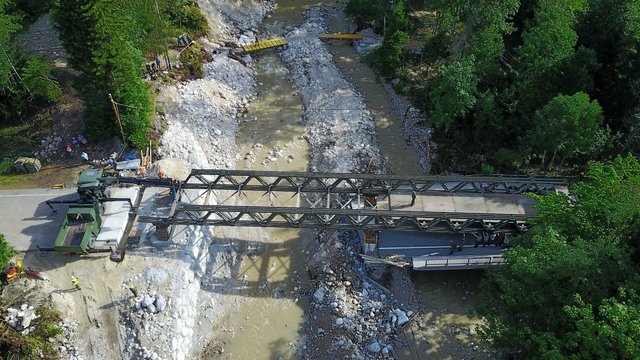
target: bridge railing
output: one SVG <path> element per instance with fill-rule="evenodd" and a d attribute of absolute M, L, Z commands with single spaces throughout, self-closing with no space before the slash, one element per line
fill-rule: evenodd
<path fill-rule="evenodd" d="M 467 257 L 463 258 L 457 257 L 430 259 L 427 257 L 419 257 L 419 260 L 414 259 L 414 268 L 420 269 L 421 268 L 426 269 L 436 267 L 440 268 L 447 267 L 485 267 L 503 264 L 507 261 L 501 256 L 479 256 L 477 257 Z"/>

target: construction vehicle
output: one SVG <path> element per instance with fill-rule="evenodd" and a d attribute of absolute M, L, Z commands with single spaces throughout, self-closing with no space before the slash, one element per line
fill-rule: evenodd
<path fill-rule="evenodd" d="M 57 236 L 54 245 L 54 250 L 64 253 L 88 253 L 92 247 L 99 233 L 102 222 L 100 211 L 100 207 L 98 203 L 92 203 L 86 204 L 78 203 L 76 204 L 71 204 L 64 218 L 63 223 Z"/>
<path fill-rule="evenodd" d="M 125 188 L 117 192 L 122 193 L 127 197 L 109 197 L 115 191 L 110 186 L 121 181 L 118 177 L 105 177 L 102 169 L 89 169 L 81 173 L 77 183 L 79 199 L 68 201 L 47 201 L 46 204 L 51 208 L 53 213 L 57 212 L 53 206 L 64 204 L 68 206 L 62 225 L 58 233 L 52 249 L 40 249 L 41 251 L 54 250 L 63 253 L 73 253 L 84 254 L 92 252 L 113 252 L 113 248 L 118 246 L 122 239 L 124 230 L 130 217 L 128 213 L 136 211 L 133 204 L 138 194 L 138 187 Z M 120 203 L 110 207 L 108 203 Z"/>

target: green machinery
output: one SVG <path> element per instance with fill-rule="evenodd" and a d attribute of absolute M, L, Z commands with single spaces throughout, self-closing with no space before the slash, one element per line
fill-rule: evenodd
<path fill-rule="evenodd" d="M 98 249 L 94 247 L 94 243 L 98 236 L 103 225 L 104 203 L 112 201 L 123 201 L 129 203 L 131 211 L 135 211 L 130 198 L 108 198 L 106 188 L 120 180 L 114 177 L 105 177 L 102 169 L 88 169 L 81 173 L 77 182 L 79 199 L 69 201 L 47 201 L 46 204 L 56 213 L 53 204 L 67 204 L 69 207 L 66 213 L 61 227 L 56 237 L 53 249 L 40 249 L 44 250 L 53 250 L 64 253 L 83 253 L 107 251 L 113 251 L 110 249 Z"/>
<path fill-rule="evenodd" d="M 81 204 L 79 203 L 70 205 L 57 236 L 54 245 L 54 249 L 59 252 L 66 253 L 88 253 L 99 233 L 102 222 L 98 204 Z"/>

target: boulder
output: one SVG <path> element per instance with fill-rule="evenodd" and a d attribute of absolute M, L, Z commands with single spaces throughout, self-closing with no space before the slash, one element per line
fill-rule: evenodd
<path fill-rule="evenodd" d="M 157 311 L 158 312 L 163 312 L 166 306 L 166 302 L 165 298 L 161 295 L 158 295 L 154 303 Z"/>
<path fill-rule="evenodd" d="M 402 326 L 408 322 L 410 320 L 409 319 L 406 313 L 403 311 L 399 309 L 395 309 L 394 312 L 394 313 L 397 318 L 397 326 Z"/>
<path fill-rule="evenodd" d="M 148 295 L 145 295 L 141 302 L 141 306 L 146 308 L 147 307 L 153 303 L 155 299 L 152 297 Z"/>
<path fill-rule="evenodd" d="M 381 346 L 378 341 L 374 341 L 368 345 L 366 349 L 370 352 L 375 353 L 379 353 L 381 350 Z"/>
<path fill-rule="evenodd" d="M 322 302 L 322 301 L 324 298 L 324 289 L 321 287 L 319 287 L 314 293 L 314 297 L 317 302 Z"/>

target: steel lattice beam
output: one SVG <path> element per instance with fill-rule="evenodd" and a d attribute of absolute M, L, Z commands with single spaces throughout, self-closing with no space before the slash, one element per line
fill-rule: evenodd
<path fill-rule="evenodd" d="M 150 179 L 148 185 L 152 187 L 172 187 L 177 196 L 169 213 L 164 216 L 141 216 L 138 221 L 156 224 L 162 227 L 174 225 L 245 226 L 293 228 L 366 229 L 376 230 L 387 229 L 418 231 L 476 233 L 483 230 L 510 233 L 526 231 L 532 226 L 524 215 L 485 213 L 432 212 L 413 209 L 409 211 L 397 208 L 398 204 L 411 207 L 417 193 L 448 195 L 462 194 L 504 194 L 520 196 L 528 192 L 543 194 L 556 191 L 566 191 L 571 179 L 563 177 L 515 176 L 508 175 L 490 176 L 441 176 L 419 175 L 316 173 L 240 170 L 193 169 L 185 181 Z M 208 203 L 209 195 L 213 191 L 232 192 L 219 205 L 197 205 L 198 201 Z M 269 203 L 252 206 L 235 206 L 250 198 L 238 196 L 252 191 L 259 192 L 258 199 L 264 203 L 266 196 Z M 295 204 L 273 204 L 274 199 L 278 201 L 294 199 Z M 398 203 L 411 199 L 407 194 L 412 194 L 411 206 Z M 147 184 L 144 179 L 135 181 L 143 185 Z M 232 200 L 230 204 L 223 204 L 228 200 Z"/>
<path fill-rule="evenodd" d="M 420 175 L 366 174 L 315 173 L 241 170 L 226 170 L 194 169 L 181 185 L 182 189 L 230 190 L 243 191 L 280 191 L 310 193 L 349 193 L 372 194 L 426 192 L 504 193 L 511 194 L 522 194 L 528 192 L 543 194 L 568 186 L 571 179 L 566 177 L 514 176 L 509 175 L 489 176 L 442 176 Z"/>
<path fill-rule="evenodd" d="M 153 223 L 160 226 L 175 225 L 239 226 L 294 228 L 361 229 L 379 230 L 390 229 L 409 231 L 453 232 L 473 233 L 485 230 L 511 233 L 527 231 L 531 226 L 526 217 L 521 215 L 437 212 L 387 211 L 360 209 L 263 207 L 216 205 L 202 205 L 180 204 L 172 217 L 153 217 L 143 216 L 139 218 L 140 222 Z"/>

